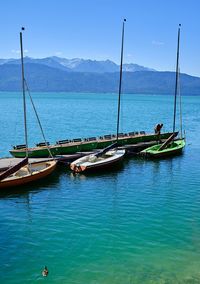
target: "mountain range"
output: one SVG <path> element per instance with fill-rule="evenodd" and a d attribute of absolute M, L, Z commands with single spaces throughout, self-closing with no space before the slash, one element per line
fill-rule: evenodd
<path fill-rule="evenodd" d="M 37 59 L 26 57 L 24 58 L 26 79 L 31 91 L 76 92 L 91 92 L 95 93 L 110 92 L 118 92 L 119 74 L 119 65 L 109 60 L 103 61 L 77 59 L 68 59 L 56 57 L 52 57 Z M 164 94 L 174 94 L 175 76 L 175 72 L 162 72 L 135 64 L 124 64 L 123 81 L 123 93 Z M 17 91 L 21 90 L 21 72 L 20 59 L 0 59 L 0 91 Z M 200 95 L 200 78 L 184 74 L 180 74 L 181 88 L 181 93 L 184 95 Z"/>
<path fill-rule="evenodd" d="M 114 72 L 118 72 L 119 70 L 119 65 L 118 65 L 112 61 L 109 60 L 101 61 L 86 59 L 82 59 L 78 58 L 70 59 L 62 58 L 55 56 L 51 56 L 53 57 L 49 57 L 38 59 L 27 57 L 24 58 L 24 63 L 40 64 L 61 70 L 71 72 L 88 72 L 97 73 Z M 156 71 L 153 69 L 149 68 L 135 64 L 131 63 L 129 64 L 124 64 L 123 66 L 123 70 L 126 71 L 130 72 L 141 71 Z M 10 58 L 12 59 L 0 59 L 0 65 L 7 64 L 21 64 L 21 60 L 20 59 L 16 59 Z"/>

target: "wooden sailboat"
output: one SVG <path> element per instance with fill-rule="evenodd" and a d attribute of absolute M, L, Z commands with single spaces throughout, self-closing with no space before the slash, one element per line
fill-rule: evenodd
<path fill-rule="evenodd" d="M 22 78 L 23 101 L 24 117 L 25 140 L 26 152 L 26 158 L 21 161 L 16 165 L 10 168 L 4 172 L 0 174 L 0 188 L 6 188 L 24 185 L 25 184 L 36 181 L 47 176 L 48 175 L 55 169 L 57 162 L 53 160 L 52 161 L 44 162 L 40 162 L 32 164 L 29 163 L 28 158 L 28 142 L 26 112 L 26 105 L 25 82 L 24 74 L 23 51 L 22 32 L 24 29 L 23 27 L 20 33 L 21 60 Z M 36 112 L 35 108 L 34 109 Z"/>
<path fill-rule="evenodd" d="M 78 159 L 71 163 L 70 166 L 71 170 L 76 173 L 92 171 L 100 169 L 104 169 L 108 167 L 112 167 L 123 159 L 125 154 L 125 150 L 117 148 L 118 144 L 119 136 L 119 128 L 120 108 L 121 96 L 122 76 L 123 56 L 124 34 L 124 27 L 126 19 L 124 19 L 122 29 L 122 35 L 121 56 L 120 73 L 119 88 L 118 105 L 117 126 L 117 133 L 115 143 L 112 144 L 101 151 L 95 154 L 89 155 Z"/>
<path fill-rule="evenodd" d="M 179 82 L 180 77 L 179 64 L 179 56 L 180 36 L 180 29 L 181 25 L 179 23 L 178 34 L 177 54 L 176 67 L 176 78 L 175 85 L 174 106 L 174 111 L 173 128 L 173 132 L 169 138 L 162 144 L 157 144 L 159 145 L 152 146 L 142 151 L 141 152 L 142 155 L 148 157 L 155 158 L 159 158 L 178 155 L 181 154 L 185 146 L 185 140 L 182 136 L 182 120 L 181 101 L 181 95 L 179 90 L 180 108 L 180 118 L 181 136 L 180 138 L 175 140 L 176 135 L 177 137 L 177 132 L 175 132 L 176 124 L 176 114 L 177 96 L 178 88 L 180 81 Z"/>
<path fill-rule="evenodd" d="M 9 188 L 22 185 L 33 182 L 46 177 L 54 171 L 56 165 L 56 161 L 49 161 L 47 162 L 36 163 L 29 165 L 31 164 L 22 167 L 18 170 L 11 174 L 7 177 L 1 180 L 1 175 L 0 178 L 0 188 Z M 7 172 L 3 173 L 4 174 Z"/>

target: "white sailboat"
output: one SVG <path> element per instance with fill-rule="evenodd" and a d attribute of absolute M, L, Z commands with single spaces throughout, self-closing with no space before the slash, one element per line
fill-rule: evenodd
<path fill-rule="evenodd" d="M 104 169 L 108 167 L 112 167 L 123 160 L 125 154 L 125 150 L 123 149 L 118 149 L 119 127 L 120 110 L 121 94 L 122 76 L 123 56 L 124 34 L 124 27 L 126 20 L 127 19 L 124 19 L 122 29 L 122 37 L 121 54 L 120 75 L 119 86 L 118 107 L 117 125 L 117 129 L 116 142 L 103 150 L 95 154 L 88 155 L 78 159 L 71 163 L 70 166 L 71 170 L 76 173 L 84 172 L 93 171 L 101 169 Z"/>

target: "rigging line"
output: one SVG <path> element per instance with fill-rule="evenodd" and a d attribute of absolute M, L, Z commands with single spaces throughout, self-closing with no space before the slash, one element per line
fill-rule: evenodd
<path fill-rule="evenodd" d="M 119 132 L 123 132 L 124 128 L 124 118 L 123 120 L 124 114 L 124 100 L 125 99 L 121 100 L 120 105 L 120 114 L 121 112 L 120 119 Z M 124 93 L 123 79 L 122 82 L 122 93 Z"/>
<path fill-rule="evenodd" d="M 176 100 L 177 96 L 178 82 L 178 78 L 179 62 L 179 53 L 180 37 L 180 30 L 181 24 L 179 24 L 178 32 L 178 36 L 177 51 L 176 69 L 176 77 L 175 88 L 174 103 L 174 112 L 173 127 L 173 132 L 175 132 L 176 120 Z"/>
<path fill-rule="evenodd" d="M 45 135 L 43 130 L 42 125 L 40 120 L 35 106 L 31 95 L 26 80 L 24 79 L 27 91 L 30 98 L 31 103 L 35 113 L 40 129 L 44 140 L 49 153 L 52 159 L 55 160 L 55 159 L 52 154 L 48 144 L 46 140 Z"/>
<path fill-rule="evenodd" d="M 179 102 L 180 119 L 180 129 L 181 139 L 183 138 L 182 123 L 182 100 L 180 86 L 180 69 L 179 67 L 178 78 L 178 88 Z"/>

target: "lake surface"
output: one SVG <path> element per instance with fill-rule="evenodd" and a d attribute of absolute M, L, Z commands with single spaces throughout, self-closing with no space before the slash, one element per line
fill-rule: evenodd
<path fill-rule="evenodd" d="M 183 97 L 183 118 L 186 131 L 186 148 L 183 155 L 172 159 L 157 161 L 148 161 L 133 158 L 125 160 L 123 166 L 117 170 L 96 175 L 81 175 L 73 176 L 67 168 L 59 167 L 55 173 L 45 181 L 6 194 L 0 193 L 0 230 L 0 279 L 1 283 L 55 283 L 88 284 L 171 283 L 200 283 L 200 146 L 200 97 Z M 53 142 L 60 139 L 86 137 L 114 133 L 116 128 L 117 94 L 96 94 L 32 93 L 48 141 Z M 173 96 L 136 95 L 127 94 L 122 97 L 121 132 L 141 130 L 152 132 L 156 123 L 163 122 L 165 131 L 172 130 Z M 22 100 L 20 93 L 0 93 L 0 131 L 1 135 L 0 152 L 1 156 L 8 156 L 11 145 L 24 143 L 23 130 Z M 28 105 L 28 124 L 30 145 L 43 140 L 30 105 Z M 40 276 L 44 265 L 48 265 L 49 273 L 47 279 Z"/>

